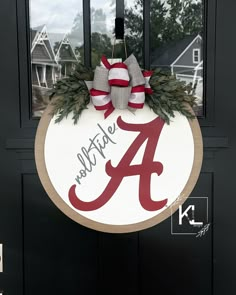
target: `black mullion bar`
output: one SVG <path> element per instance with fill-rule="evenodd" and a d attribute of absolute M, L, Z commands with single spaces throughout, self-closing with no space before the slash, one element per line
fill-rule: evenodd
<path fill-rule="evenodd" d="M 91 31 L 90 12 L 90 0 L 83 0 L 83 23 L 84 29 L 83 27 L 84 35 L 84 63 L 86 67 L 90 67 L 91 65 Z"/>
<path fill-rule="evenodd" d="M 116 0 L 116 18 L 124 18 L 124 0 Z"/>
<path fill-rule="evenodd" d="M 150 67 L 150 0 L 143 0 L 143 44 L 144 42 L 143 49 L 144 63 L 144 67 L 145 69 L 149 69 Z"/>

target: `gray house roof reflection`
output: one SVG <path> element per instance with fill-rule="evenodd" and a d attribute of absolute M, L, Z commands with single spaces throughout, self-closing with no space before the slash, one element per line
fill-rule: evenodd
<path fill-rule="evenodd" d="M 54 47 L 55 57 L 58 62 L 78 62 L 78 59 L 75 53 L 69 40 L 68 36 L 65 36 L 60 42 L 54 43 L 58 45 L 56 47 L 54 44 Z"/>
<path fill-rule="evenodd" d="M 200 35 L 190 35 L 183 38 L 183 39 L 176 42 L 172 42 L 162 47 L 156 49 L 151 55 L 151 65 L 155 67 L 159 66 L 164 67 L 169 67 L 177 62 L 178 59 L 185 53 L 187 53 L 187 51 L 193 49 L 190 47 L 197 48 L 201 48 L 202 46 L 202 39 Z M 192 62 L 185 60 L 182 65 L 192 65 Z"/>
<path fill-rule="evenodd" d="M 170 43 L 165 46 L 158 48 L 152 53 L 151 58 L 151 67 L 160 67 L 168 69 L 176 76 L 179 80 L 184 81 L 188 84 L 191 83 L 194 87 L 193 92 L 197 98 L 197 102 L 198 106 L 196 110 L 197 115 L 202 113 L 203 92 L 203 42 L 202 38 L 199 34 L 194 36 L 190 35 L 185 37 L 181 40 Z"/>
<path fill-rule="evenodd" d="M 46 27 L 45 25 L 31 29 L 31 58 L 33 63 L 46 64 L 56 64 L 55 57 L 50 41 L 47 34 Z"/>

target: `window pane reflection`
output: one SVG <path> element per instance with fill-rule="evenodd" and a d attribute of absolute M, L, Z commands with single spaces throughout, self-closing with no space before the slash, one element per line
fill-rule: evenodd
<path fill-rule="evenodd" d="M 125 30 L 127 49 L 128 54 L 129 56 L 132 52 L 134 54 L 138 61 L 141 67 L 143 64 L 143 1 L 141 0 L 128 0 L 124 3 L 126 3 L 125 10 Z"/>
<path fill-rule="evenodd" d="M 105 0 L 91 0 L 91 47 L 92 51 L 91 53 L 92 65 L 93 69 L 96 65 L 100 65 L 100 60 L 103 53 L 108 58 L 110 58 L 112 54 L 112 45 L 114 42 L 113 38 L 114 36 L 115 12 L 115 0 L 103 1 Z"/>
<path fill-rule="evenodd" d="M 30 7 L 31 57 L 32 101 L 32 112 L 35 117 L 41 116 L 49 101 L 48 92 L 57 80 L 67 76 L 73 71 L 78 62 L 83 62 L 83 57 L 81 53 L 83 45 L 83 25 L 82 0 L 57 0 L 53 1 L 39 0 L 30 0 Z"/>
<path fill-rule="evenodd" d="M 179 79 L 186 82 L 187 84 L 191 83 L 194 87 L 194 93 L 197 98 L 197 103 L 198 105 L 195 111 L 197 115 L 203 115 L 203 4 L 202 0 L 167 0 L 163 1 L 159 0 L 151 0 L 150 23 L 150 59 L 152 67 L 161 67 L 171 71 Z"/>

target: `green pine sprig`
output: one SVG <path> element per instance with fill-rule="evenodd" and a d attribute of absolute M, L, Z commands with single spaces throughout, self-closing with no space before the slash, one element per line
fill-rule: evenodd
<path fill-rule="evenodd" d="M 154 70 L 152 75 L 150 79 L 150 85 L 153 91 L 153 94 L 146 94 L 145 101 L 150 108 L 168 124 L 170 124 L 171 118 L 174 118 L 175 116 L 174 112 L 176 111 L 180 113 L 190 119 L 196 118 L 191 110 L 188 106 L 192 107 L 196 106 L 196 98 L 193 94 L 193 89 L 191 85 L 179 80 L 173 75 L 168 71 L 158 68 Z"/>
<path fill-rule="evenodd" d="M 196 98 L 193 94 L 193 89 L 191 85 L 179 80 L 168 71 L 158 68 L 154 70 L 150 80 L 150 85 L 153 91 L 153 94 L 146 94 L 145 103 L 159 116 L 168 124 L 170 124 L 171 118 L 175 118 L 175 110 L 188 118 L 193 119 L 195 116 L 189 106 L 192 108 L 196 105 Z M 82 112 L 86 108 L 90 101 L 90 94 L 85 81 L 93 81 L 94 73 L 91 68 L 87 68 L 79 63 L 75 70 L 67 77 L 57 81 L 52 90 L 50 95 L 50 99 L 52 102 L 53 109 L 51 114 L 56 116 L 55 123 L 59 123 L 71 113 L 73 114 L 73 120 L 76 125 Z"/>
<path fill-rule="evenodd" d="M 86 109 L 90 101 L 90 94 L 85 82 L 86 81 L 92 81 L 94 73 L 92 69 L 86 67 L 81 64 L 78 64 L 75 70 L 67 77 L 57 81 L 54 86 L 50 95 L 50 98 L 53 109 L 51 114 L 56 116 L 55 123 L 59 123 L 65 118 L 72 112 L 73 114 L 73 118 L 74 124 L 77 124 L 79 118 L 83 110 Z"/>

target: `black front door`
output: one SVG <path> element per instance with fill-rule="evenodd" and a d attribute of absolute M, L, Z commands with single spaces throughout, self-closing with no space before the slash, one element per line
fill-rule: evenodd
<path fill-rule="evenodd" d="M 91 295 L 96 294 L 130 294 L 134 295 L 179 294 L 208 295 L 235 294 L 236 290 L 235 280 L 236 248 L 234 213 L 236 204 L 235 175 L 236 152 L 234 112 L 236 108 L 235 97 L 235 64 L 236 39 L 234 34 L 236 2 L 232 0 L 219 1 L 206 1 L 205 18 L 205 81 L 204 85 L 205 107 L 204 115 L 199 117 L 204 141 L 204 159 L 200 177 L 191 197 L 201 204 L 201 199 L 208 200 L 208 215 L 209 225 L 201 237 L 173 232 L 171 226 L 173 221 L 171 217 L 151 228 L 138 232 L 126 234 L 108 234 L 85 228 L 66 217 L 49 199 L 40 182 L 36 169 L 34 155 L 34 142 L 38 119 L 32 118 L 31 105 L 31 82 L 29 73 L 30 65 L 28 50 L 27 6 L 25 1 L 8 0 L 0 2 L 0 67 L 1 102 L 0 173 L 0 243 L 4 249 L 0 261 L 3 265 L 3 270 L 0 274 L 0 293 L 12 295 L 67 294 Z M 148 1 L 144 2 L 144 18 L 148 11 Z M 88 1 L 84 1 L 85 10 L 89 10 Z M 88 21 L 84 20 L 85 34 Z M 149 29 L 146 21 L 144 32 Z M 149 42 L 148 37 L 144 36 L 145 42 Z M 85 53 L 85 63 L 89 61 Z M 204 205 L 200 210 L 206 210 Z"/>

